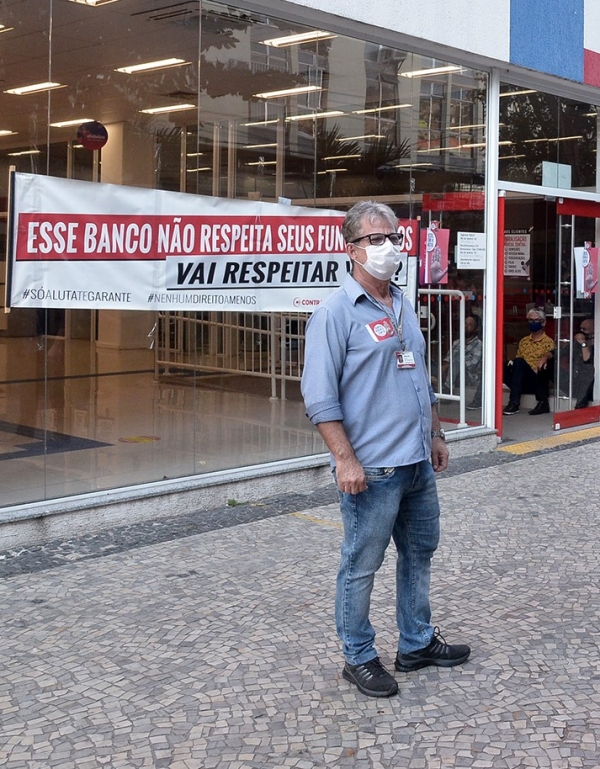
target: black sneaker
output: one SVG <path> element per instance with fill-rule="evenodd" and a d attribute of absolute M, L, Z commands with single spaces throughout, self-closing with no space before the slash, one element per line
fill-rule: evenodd
<path fill-rule="evenodd" d="M 502 413 L 505 415 L 511 415 L 519 413 L 520 411 L 519 405 L 509 401 L 509 402 L 505 408 L 504 408 Z"/>
<path fill-rule="evenodd" d="M 538 401 L 535 407 L 528 412 L 531 415 L 536 415 L 548 413 L 550 412 L 549 403 L 546 399 L 542 401 Z"/>
<path fill-rule="evenodd" d="M 384 667 L 377 656 L 375 658 L 365 663 L 353 666 L 348 663 L 345 664 L 342 674 L 345 679 L 355 684 L 360 692 L 368 696 L 375 697 L 389 697 L 398 694 L 398 686 L 396 681 L 393 677 Z"/>
<path fill-rule="evenodd" d="M 415 652 L 404 654 L 398 653 L 395 662 L 396 671 L 411 672 L 430 665 L 442 667 L 451 667 L 464 663 L 470 655 L 470 647 L 464 644 L 448 645 L 436 627 L 432 640 L 428 646 Z"/>

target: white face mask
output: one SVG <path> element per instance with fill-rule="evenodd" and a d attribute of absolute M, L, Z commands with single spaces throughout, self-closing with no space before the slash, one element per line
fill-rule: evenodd
<path fill-rule="evenodd" d="M 367 272 L 375 278 L 381 280 L 390 280 L 397 270 L 401 263 L 401 251 L 387 239 L 381 246 L 374 246 L 370 245 L 365 248 L 367 259 L 365 263 L 361 265 Z"/>

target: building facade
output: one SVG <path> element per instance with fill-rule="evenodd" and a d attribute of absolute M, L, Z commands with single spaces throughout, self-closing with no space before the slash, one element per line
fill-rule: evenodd
<path fill-rule="evenodd" d="M 0 194 L 8 198 L 9 170 L 96 183 L 100 195 L 107 184 L 240 200 L 274 202 L 343 212 L 358 199 L 371 198 L 388 203 L 412 231 L 408 252 L 421 262 L 417 303 L 442 419 L 455 442 L 486 438 L 491 448 L 502 431 L 502 368 L 527 330 L 526 309 L 543 306 L 558 349 L 553 380 L 552 429 L 597 419 L 593 396 L 587 409 L 578 409 L 574 337 L 583 318 L 598 318 L 596 286 L 580 282 L 588 260 L 596 270 L 600 192 L 598 174 L 598 106 L 600 102 L 600 7 L 592 0 L 406 0 L 343 4 L 329 0 L 227 4 L 194 0 L 0 0 L 0 47 L 3 75 L 0 96 Z M 305 313 L 124 311 L 38 308 L 11 310 L 0 321 L 1 507 L 9 511 L 77 499 L 83 505 L 116 490 L 142 495 L 173 491 L 184 480 L 196 488 L 241 470 L 259 477 L 325 463 L 323 445 L 304 417 L 298 385 L 302 369 Z M 476 317 L 481 359 L 469 362 L 464 328 L 467 315 Z M 82 140 L 81 125 L 100 124 L 108 139 L 98 149 Z M 438 233 L 439 253 L 428 247 L 427 233 Z"/>

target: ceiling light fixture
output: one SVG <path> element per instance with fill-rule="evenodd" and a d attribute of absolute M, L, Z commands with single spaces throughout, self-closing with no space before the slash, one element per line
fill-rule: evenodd
<path fill-rule="evenodd" d="M 205 153 L 201 152 L 193 152 L 191 153 L 186 153 L 186 157 L 196 157 L 201 156 Z"/>
<path fill-rule="evenodd" d="M 302 86 L 291 88 L 273 91 L 254 94 L 254 97 L 263 99 L 274 98 L 278 98 L 315 92 L 322 91 L 324 88 L 313 85 L 308 85 L 306 86 Z"/>
<path fill-rule="evenodd" d="M 141 113 L 152 114 L 163 114 L 172 112 L 183 111 L 194 109 L 196 109 L 196 105 L 192 104 L 175 104 L 173 105 L 153 108 L 149 108 L 140 110 Z"/>
<path fill-rule="evenodd" d="M 48 124 L 52 127 L 56 127 L 59 128 L 71 126 L 80 125 L 88 122 L 92 122 L 92 118 L 80 118 L 78 119 L 74 119 L 66 121 L 52 123 Z"/>
<path fill-rule="evenodd" d="M 277 147 L 277 143 L 264 143 L 260 144 L 250 144 L 244 145 L 244 148 L 249 149 L 268 148 Z"/>
<path fill-rule="evenodd" d="M 306 114 L 290 116 L 286 118 L 286 121 L 298 121 L 312 119 L 325 118 L 330 117 L 339 116 L 344 114 L 344 112 L 337 110 L 328 111 L 319 113 Z"/>
<path fill-rule="evenodd" d="M 435 153 L 446 152 L 454 150 L 459 150 L 462 148 L 457 145 L 448 145 L 450 146 L 435 147 L 427 149 L 421 149 L 417 150 L 417 154 L 422 154 Z"/>
<path fill-rule="evenodd" d="M 92 7 L 95 7 L 119 1 L 117 0 L 69 0 L 72 2 L 85 5 Z"/>
<path fill-rule="evenodd" d="M 500 93 L 499 96 L 502 97 L 522 95 L 534 93 L 538 92 L 534 89 L 522 89 L 524 90 L 509 91 Z"/>
<path fill-rule="evenodd" d="M 270 119 L 268 120 L 250 122 L 246 123 L 241 124 L 246 127 L 269 125 L 270 125 L 278 123 L 278 119 Z"/>
<path fill-rule="evenodd" d="M 258 166 L 269 165 L 273 165 L 277 164 L 277 161 L 256 161 L 254 162 L 250 162 L 246 164 L 249 166 Z"/>
<path fill-rule="evenodd" d="M 339 142 L 346 142 L 355 140 L 372 139 L 381 139 L 386 137 L 384 135 L 374 134 L 366 134 L 368 135 L 363 135 L 344 137 L 336 139 Z"/>
<path fill-rule="evenodd" d="M 177 67 L 192 63 L 183 59 L 175 58 L 169 58 L 167 59 L 159 60 L 117 68 L 113 71 L 129 74 L 133 74 Z"/>
<path fill-rule="evenodd" d="M 473 146 L 485 146 L 485 144 L 481 145 L 462 145 L 452 144 L 452 145 L 436 147 L 425 149 L 418 149 L 417 154 L 432 154 L 443 152 L 460 151 L 466 147 L 470 148 Z"/>
<path fill-rule="evenodd" d="M 446 65 L 437 67 L 423 69 L 400 73 L 400 76 L 409 78 L 418 77 L 423 77 L 454 72 L 462 71 L 463 67 L 455 65 Z"/>
<path fill-rule="evenodd" d="M 343 159 L 352 159 L 359 158 L 362 156 L 359 154 L 348 154 L 344 155 L 328 156 L 321 159 L 324 161 L 335 161 Z"/>
<path fill-rule="evenodd" d="M 325 31 L 316 30 L 310 32 L 300 33 L 262 41 L 263 44 L 274 47 L 282 47 L 328 39 L 337 38 L 336 34 Z"/>
<path fill-rule="evenodd" d="M 409 103 L 401 103 L 403 104 L 398 104 L 368 109 L 354 110 L 352 114 L 367 114 L 380 112 L 411 107 L 412 105 Z"/>
<path fill-rule="evenodd" d="M 349 170 L 346 168 L 339 168 L 337 169 L 327 169 L 322 171 L 318 171 L 317 174 L 319 175 L 331 173 L 346 172 Z"/>
<path fill-rule="evenodd" d="M 527 156 L 524 154 L 516 154 L 518 155 L 500 156 L 499 156 L 498 160 L 517 159 L 524 158 Z"/>
<path fill-rule="evenodd" d="M 51 82 L 44 82 L 6 90 L 3 92 L 5 93 L 17 95 L 25 95 L 67 87 L 59 83 Z"/>
<path fill-rule="evenodd" d="M 485 124 L 472 124 L 470 125 L 449 126 L 448 125 L 447 130 L 456 130 L 460 131 L 470 129 L 481 128 L 485 128 Z"/>
<path fill-rule="evenodd" d="M 17 134 L 17 132 L 6 129 L 0 129 L 0 137 Z"/>
<path fill-rule="evenodd" d="M 397 168 L 409 168 L 422 167 L 426 166 L 429 167 L 433 166 L 433 163 L 425 162 L 416 162 L 418 163 L 413 163 L 399 164 L 394 167 Z"/>
<path fill-rule="evenodd" d="M 14 152 L 7 153 L 9 156 L 14 157 L 26 155 L 40 154 L 40 150 L 35 149 L 35 150 L 22 151 Z"/>
<path fill-rule="evenodd" d="M 199 172 L 208 171 L 212 170 L 212 167 L 206 166 L 208 167 L 202 167 L 190 169 L 187 169 L 187 173 L 192 173 Z"/>
<path fill-rule="evenodd" d="M 2 33 L 14 30 L 14 27 L 7 27 L 4 25 L 0 24 L 0 33 Z"/>

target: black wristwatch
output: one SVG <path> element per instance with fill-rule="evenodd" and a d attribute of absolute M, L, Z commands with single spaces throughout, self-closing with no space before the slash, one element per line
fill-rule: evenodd
<path fill-rule="evenodd" d="M 431 437 L 432 439 L 438 437 L 445 441 L 446 437 L 445 433 L 443 429 L 439 429 L 435 430 L 431 430 Z"/>

